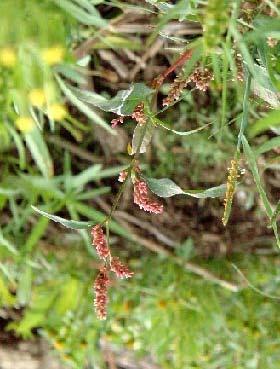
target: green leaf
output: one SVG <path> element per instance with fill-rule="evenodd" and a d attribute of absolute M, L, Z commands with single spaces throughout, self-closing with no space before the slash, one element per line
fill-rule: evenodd
<path fill-rule="evenodd" d="M 118 115 L 123 116 L 132 114 L 135 108 L 140 102 L 144 101 L 152 94 L 153 90 L 149 88 L 143 83 L 136 83 L 132 84 L 128 90 L 122 90 L 118 92 L 116 96 L 111 99 L 107 100 L 102 97 L 96 98 L 96 94 L 86 91 L 83 93 L 79 90 L 79 96 L 84 99 L 88 103 L 99 108 L 104 111 L 108 112 L 112 112 Z"/>
<path fill-rule="evenodd" d="M 248 142 L 244 135 L 243 137 L 242 135 L 242 142 L 244 151 L 248 164 L 253 176 L 255 182 L 262 201 L 268 217 L 271 220 L 273 216 L 273 211 L 264 189 L 262 185 L 260 176 L 259 174 L 255 156 L 254 153 L 250 147 Z M 277 244 L 280 249 L 280 241 L 276 222 L 271 222 L 271 223 L 277 243 Z"/>
<path fill-rule="evenodd" d="M 32 269 L 30 265 L 26 264 L 23 265 L 23 269 L 21 272 L 21 276 L 19 282 L 19 284 L 17 290 L 17 298 L 20 305 L 25 305 L 29 303 L 31 298 L 32 278 Z"/>
<path fill-rule="evenodd" d="M 272 215 L 272 209 L 261 182 L 261 180 L 258 169 L 255 156 L 245 136 L 243 135 L 241 139 L 244 151 L 248 164 L 253 176 L 255 182 L 259 193 L 266 211 L 267 215 L 268 215 L 270 219 Z"/>
<path fill-rule="evenodd" d="M 50 214 L 41 210 L 34 206 L 31 206 L 34 211 L 54 221 L 55 222 L 59 223 L 68 228 L 75 229 L 85 229 L 92 225 L 92 222 L 86 222 L 70 220 L 65 219 L 61 217 Z"/>
<path fill-rule="evenodd" d="M 264 117 L 258 120 L 252 125 L 250 127 L 248 130 L 249 137 L 254 137 L 260 133 L 264 132 L 270 128 L 275 127 L 280 125 L 280 110 L 272 110 Z"/>
<path fill-rule="evenodd" d="M 42 135 L 38 128 L 34 127 L 35 128 L 31 131 L 25 134 L 25 139 L 32 156 L 42 173 L 45 177 L 49 177 L 53 175 L 53 163 L 50 156 L 49 152 Z"/>
<path fill-rule="evenodd" d="M 131 153 L 132 155 L 136 153 L 141 141 L 141 147 L 140 145 L 139 152 L 141 153 L 145 153 L 147 148 L 147 147 L 151 141 L 155 126 L 149 123 L 145 123 L 149 125 L 146 128 L 146 125 L 141 126 L 140 124 L 137 124 L 134 130 L 132 141 L 132 151 Z"/>
<path fill-rule="evenodd" d="M 10 292 L 7 286 L 7 283 L 2 278 L 0 274 L 0 306 L 11 306 L 15 303 L 15 299 L 14 297 Z"/>
<path fill-rule="evenodd" d="M 166 198 L 171 197 L 175 195 L 181 194 L 186 195 L 197 198 L 213 198 L 222 196 L 225 192 L 226 186 L 222 185 L 204 190 L 201 189 L 197 190 L 184 190 L 181 188 L 171 180 L 167 178 L 158 179 L 152 178 L 145 178 L 146 181 L 150 190 L 158 196 Z"/>
<path fill-rule="evenodd" d="M 6 247 L 8 251 L 14 254 L 16 254 L 19 252 L 16 249 L 16 248 L 10 241 L 5 238 L 3 234 L 1 228 L 0 230 L 0 246 L 2 246 Z"/>
<path fill-rule="evenodd" d="M 280 146 L 280 137 L 273 137 L 273 138 L 265 142 L 255 149 L 255 155 L 258 156 L 275 148 L 279 148 Z"/>
<path fill-rule="evenodd" d="M 83 0 L 83 4 L 82 5 L 80 0 L 78 3 L 74 0 L 73 1 L 69 0 L 52 0 L 56 5 L 63 9 L 70 14 L 76 19 L 83 24 L 90 26 L 100 27 L 104 27 L 107 25 L 107 21 L 101 18 L 101 17 L 98 11 L 87 1 L 85 7 L 85 1 Z M 79 3 L 82 6 L 78 6 Z"/>
<path fill-rule="evenodd" d="M 57 297 L 53 306 L 54 311 L 60 316 L 64 316 L 68 310 L 73 310 L 76 308 L 79 301 L 79 296 L 82 289 L 82 286 L 81 282 L 76 279 L 72 278 L 69 278 L 69 280 L 64 280 L 62 284 L 60 289 L 59 296 Z"/>
<path fill-rule="evenodd" d="M 116 135 L 116 132 L 97 114 L 86 104 L 81 100 L 79 98 L 72 87 L 63 81 L 60 77 L 56 76 L 56 78 L 60 87 L 62 91 L 71 103 L 74 105 L 84 114 L 94 123 L 101 126 L 102 127 L 108 132 L 113 135 Z"/>
<path fill-rule="evenodd" d="M 272 215 L 271 220 L 271 224 L 272 224 L 276 222 L 277 222 L 277 220 L 280 214 L 280 200 L 279 200 L 275 209 Z"/>
<path fill-rule="evenodd" d="M 157 125 L 178 135 L 183 136 L 188 136 L 196 133 L 208 127 L 211 124 L 207 124 L 203 126 L 193 130 L 187 131 L 178 131 L 165 126 L 160 120 L 156 118 L 157 119 L 153 119 Z"/>

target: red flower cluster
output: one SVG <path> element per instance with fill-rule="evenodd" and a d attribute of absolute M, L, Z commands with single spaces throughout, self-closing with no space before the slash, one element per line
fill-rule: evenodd
<path fill-rule="evenodd" d="M 147 118 L 144 111 L 144 104 L 143 102 L 139 104 L 138 104 L 134 110 L 131 116 L 134 120 L 135 119 L 138 124 L 143 125 L 146 123 L 147 119 Z"/>
<path fill-rule="evenodd" d="M 134 273 L 130 271 L 128 267 L 120 261 L 118 257 L 113 257 L 111 260 L 111 271 L 113 271 L 116 275 L 117 277 L 122 279 L 125 278 L 131 278 Z"/>
<path fill-rule="evenodd" d="M 91 231 L 91 234 L 93 238 L 92 243 L 95 247 L 97 253 L 100 258 L 105 259 L 110 255 L 110 251 L 103 231 L 100 225 L 97 225 L 93 227 Z"/>
<path fill-rule="evenodd" d="M 114 128 L 118 125 L 123 123 L 124 119 L 124 117 L 122 116 L 120 116 L 116 118 L 111 120 L 111 124 L 112 128 Z"/>
<path fill-rule="evenodd" d="M 92 228 L 91 233 L 93 240 L 92 242 L 96 249 L 98 256 L 105 261 L 106 264 L 101 268 L 97 277 L 94 283 L 94 291 L 95 295 L 94 304 L 97 315 L 100 320 L 106 319 L 107 314 L 108 292 L 108 286 L 110 285 L 110 281 L 108 273 L 111 271 L 115 273 L 118 278 L 130 278 L 133 274 L 126 265 L 121 262 L 118 257 L 112 257 L 101 225 L 97 225 Z"/>
<path fill-rule="evenodd" d="M 108 293 L 108 288 L 110 284 L 110 282 L 106 268 L 105 267 L 100 270 L 100 271 L 94 283 L 94 289 L 95 295 L 94 304 L 97 316 L 100 320 L 105 320 L 107 316 Z"/>
<path fill-rule="evenodd" d="M 118 181 L 122 183 L 126 180 L 128 173 L 127 171 L 121 171 L 119 174 Z"/>
<path fill-rule="evenodd" d="M 149 198 L 147 185 L 145 181 L 137 179 L 134 183 L 134 203 L 138 205 L 139 207 L 145 211 L 150 212 L 156 214 L 161 214 L 163 211 L 163 205 L 156 201 Z"/>

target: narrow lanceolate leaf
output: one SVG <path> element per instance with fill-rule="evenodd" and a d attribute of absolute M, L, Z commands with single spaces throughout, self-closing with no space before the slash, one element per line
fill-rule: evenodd
<path fill-rule="evenodd" d="M 61 89 L 64 94 L 73 105 L 74 105 L 93 122 L 93 123 L 101 126 L 112 135 L 116 135 L 116 132 L 97 114 L 85 103 L 80 99 L 73 88 L 62 80 L 60 77 L 56 76 L 59 85 Z"/>
<path fill-rule="evenodd" d="M 149 125 L 147 127 L 144 125 L 142 126 L 139 124 L 136 126 L 133 134 L 131 155 L 135 154 L 139 148 L 139 153 L 145 153 L 147 148 L 147 147 L 151 141 L 153 133 L 155 127 L 151 124 L 149 123 L 145 123 Z M 141 141 L 141 146 L 139 147 L 140 143 Z"/>
<path fill-rule="evenodd" d="M 196 133 L 208 127 L 210 125 L 208 124 L 207 124 L 203 126 L 193 130 L 185 131 L 178 131 L 170 128 L 166 126 L 158 119 L 157 120 L 156 118 L 155 123 L 161 127 L 174 133 L 181 136 L 188 136 Z"/>
<path fill-rule="evenodd" d="M 152 178 L 145 178 L 146 181 L 150 190 L 158 196 L 166 198 L 181 194 L 186 195 L 197 198 L 213 198 L 223 196 L 225 192 L 226 186 L 222 185 L 204 190 L 203 189 L 193 190 L 184 190 L 171 180 L 167 178 L 158 179 Z"/>
<path fill-rule="evenodd" d="M 49 177 L 53 175 L 53 164 L 47 147 L 41 133 L 37 127 L 33 127 L 35 128 L 31 131 L 25 134 L 25 140 L 33 158 L 38 166 L 38 167 L 42 173 L 45 177 Z"/>
<path fill-rule="evenodd" d="M 241 139 L 242 141 L 243 148 L 249 167 L 251 171 L 258 190 L 264 206 L 266 210 L 267 215 L 268 215 L 270 219 L 272 215 L 272 209 L 262 184 L 257 165 L 255 156 L 245 136 L 243 135 Z"/>
<path fill-rule="evenodd" d="M 275 209 L 272 215 L 271 220 L 271 224 L 275 223 L 280 215 L 280 200 L 279 200 Z"/>
<path fill-rule="evenodd" d="M 75 229 L 85 229 L 92 225 L 92 223 L 90 222 L 85 222 L 72 220 L 68 220 L 58 216 L 53 215 L 49 213 L 43 211 L 34 206 L 31 206 L 33 210 L 40 214 L 41 215 L 46 217 L 55 222 L 59 223 L 64 226 L 68 228 Z"/>
<path fill-rule="evenodd" d="M 255 182 L 260 196 L 266 212 L 269 219 L 271 220 L 273 216 L 273 211 L 262 184 L 257 165 L 255 156 L 253 151 L 249 145 L 249 144 L 245 136 L 242 136 L 241 140 L 242 140 L 243 149 L 250 169 L 252 173 Z M 278 234 L 277 226 L 276 222 L 272 223 L 272 227 L 274 232 L 278 247 L 280 247 L 280 240 Z"/>
<path fill-rule="evenodd" d="M 274 149 L 276 148 L 280 148 L 280 136 L 278 137 L 274 137 L 271 139 L 267 141 L 266 141 L 255 149 L 255 155 L 258 156 L 264 153 Z"/>
<path fill-rule="evenodd" d="M 264 117 L 258 120 L 251 126 L 250 127 L 248 131 L 250 137 L 253 137 L 271 128 L 278 126 L 280 126 L 280 110 L 272 110 Z"/>
<path fill-rule="evenodd" d="M 52 0 L 53 2 L 70 14 L 76 19 L 83 24 L 91 26 L 100 27 L 104 27 L 107 25 L 107 21 L 101 17 L 99 13 L 94 6 L 91 5 L 89 1 L 83 1 L 83 3 L 86 3 L 86 6 L 80 2 L 81 6 L 78 6 L 76 1 L 70 0 Z"/>

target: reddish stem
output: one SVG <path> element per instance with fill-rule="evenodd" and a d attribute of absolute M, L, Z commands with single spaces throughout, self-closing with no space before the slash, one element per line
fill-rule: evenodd
<path fill-rule="evenodd" d="M 154 80 L 152 84 L 154 88 L 158 89 L 162 84 L 165 78 L 171 73 L 178 67 L 182 65 L 188 60 L 191 58 L 193 50 L 191 49 L 187 50 L 176 60 L 176 61 L 161 74 L 157 77 Z"/>

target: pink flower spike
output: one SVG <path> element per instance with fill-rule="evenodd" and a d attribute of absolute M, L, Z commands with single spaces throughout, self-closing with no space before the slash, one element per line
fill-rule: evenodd
<path fill-rule="evenodd" d="M 93 238 L 92 243 L 95 247 L 97 253 L 100 258 L 105 259 L 110 255 L 110 251 L 103 231 L 100 225 L 97 225 L 93 227 L 91 231 L 91 234 Z"/>
<path fill-rule="evenodd" d="M 98 319 L 103 320 L 105 320 L 107 316 L 108 293 L 108 288 L 110 284 L 110 282 L 107 271 L 105 268 L 101 268 L 103 269 L 100 269 L 99 273 L 94 283 L 94 291 L 95 295 L 94 302 L 95 309 Z"/>
<path fill-rule="evenodd" d="M 124 117 L 122 116 L 117 117 L 119 118 L 112 119 L 111 124 L 112 128 L 114 128 L 118 125 L 123 123 Z"/>
<path fill-rule="evenodd" d="M 116 275 L 117 277 L 122 279 L 124 278 L 128 278 L 132 277 L 134 273 L 130 271 L 128 267 L 120 261 L 118 257 L 113 257 L 111 261 L 111 271 L 113 271 Z"/>
<path fill-rule="evenodd" d="M 136 180 L 134 184 L 134 203 L 138 205 L 139 207 L 145 211 L 150 212 L 156 214 L 161 214 L 163 211 L 163 205 L 158 202 L 155 200 L 150 199 L 148 195 L 148 188 L 146 182 L 141 180 Z"/>

